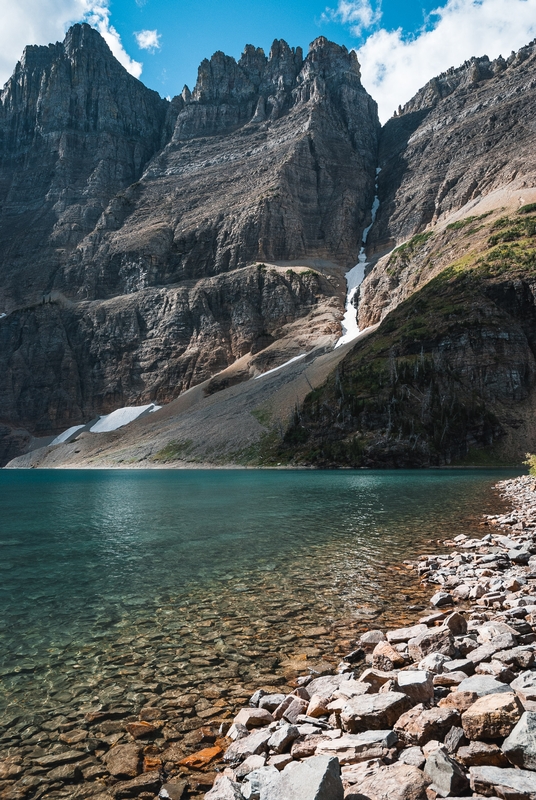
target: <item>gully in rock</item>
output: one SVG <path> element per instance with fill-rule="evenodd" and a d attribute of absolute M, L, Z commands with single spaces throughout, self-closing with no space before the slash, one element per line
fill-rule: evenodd
<path fill-rule="evenodd" d="M 382 169 L 377 166 L 376 171 L 375 195 L 371 211 L 371 224 L 363 230 L 362 243 L 358 259 L 358 264 L 346 273 L 347 291 L 344 316 L 341 323 L 342 327 L 342 335 L 335 345 L 336 348 L 354 340 L 361 332 L 357 320 L 357 305 L 359 288 L 364 279 L 369 263 L 366 259 L 366 245 L 369 233 L 375 221 L 380 205 L 378 194 L 378 177 Z"/>

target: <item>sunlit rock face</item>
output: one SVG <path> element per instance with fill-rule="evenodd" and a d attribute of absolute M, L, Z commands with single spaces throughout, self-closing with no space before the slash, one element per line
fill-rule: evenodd
<path fill-rule="evenodd" d="M 0 388 L 0 417 L 8 427 L 53 434 L 120 406 L 168 401 L 251 351 L 277 341 L 289 326 L 303 319 L 303 335 L 338 337 L 344 301 L 344 272 L 357 262 L 361 232 L 368 223 L 373 196 L 379 132 L 376 104 L 362 87 L 356 55 L 320 37 L 306 54 L 276 40 L 269 54 L 248 45 L 238 62 L 220 52 L 201 64 L 196 86 L 168 102 L 142 85 L 119 65 L 98 33 L 86 25 L 74 25 L 62 44 L 27 48 L 0 98 L 0 311 L 0 371 L 7 377 Z M 274 262 L 314 268 L 308 272 L 269 267 Z"/>

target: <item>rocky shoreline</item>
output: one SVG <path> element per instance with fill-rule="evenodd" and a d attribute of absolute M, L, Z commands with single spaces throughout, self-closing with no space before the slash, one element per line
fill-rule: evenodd
<path fill-rule="evenodd" d="M 497 796 L 507 800 L 536 796 L 536 712 L 535 628 L 536 614 L 536 479 L 525 477 L 501 483 L 498 489 L 514 510 L 485 519 L 482 540 L 476 531 L 440 543 L 433 557 L 424 555 L 395 566 L 394 594 L 404 585 L 409 594 L 405 595 L 407 611 L 397 610 L 398 595 L 393 594 L 393 613 L 369 614 L 371 631 L 351 618 L 336 625 L 330 646 L 324 628 L 307 629 L 308 642 L 329 645 L 323 650 L 309 646 L 310 659 L 283 662 L 275 657 L 256 678 L 228 660 L 211 672 L 201 650 L 191 661 L 197 680 L 175 675 L 165 656 L 173 642 L 155 630 L 143 656 L 139 641 L 135 655 L 119 647 L 107 670 L 117 680 L 97 697 L 73 686 L 75 703 L 61 702 L 57 693 L 49 712 L 17 712 L 0 735 L 0 800 L 62 800 L 66 798 L 176 800 L 206 797 L 210 800 L 310 800 L 357 800 L 433 800 L 437 796 Z M 115 684 L 124 679 L 130 681 L 127 696 Z M 198 607 L 197 622 L 203 632 L 214 616 L 201 623 Z M 434 588 L 431 610 L 426 615 L 426 601 Z M 202 637 L 207 643 L 215 636 L 210 628 Z"/>
<path fill-rule="evenodd" d="M 503 800 L 536 800 L 536 478 L 525 476 L 499 484 L 500 493 L 513 504 L 511 513 L 487 518 L 484 523 L 492 529 L 481 539 L 471 539 L 463 534 L 443 542 L 444 552 L 422 557 L 412 564 L 424 583 L 437 587 L 430 601 L 434 609 L 411 627 L 394 630 L 369 630 L 360 637 L 357 648 L 346 656 L 335 673 L 297 678 L 295 691 L 287 695 L 257 691 L 229 725 L 220 730 L 229 743 L 223 758 L 225 764 L 205 800 L 429 800 L 439 797 L 497 797 Z M 183 796 L 180 779 L 164 784 L 158 797 L 174 800 Z M 197 759 L 217 758 L 221 753 L 219 745 L 197 752 Z"/>

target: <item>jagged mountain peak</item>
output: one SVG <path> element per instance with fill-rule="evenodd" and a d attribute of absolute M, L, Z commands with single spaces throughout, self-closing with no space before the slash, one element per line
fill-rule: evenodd
<path fill-rule="evenodd" d="M 514 70 L 519 67 L 536 53 L 536 39 L 521 48 L 517 52 L 513 51 L 507 59 L 501 56 L 491 61 L 487 55 L 470 58 L 458 67 L 452 67 L 427 82 L 405 106 L 400 106 L 395 116 L 399 116 L 432 108 L 438 103 L 448 97 L 459 88 L 464 88 L 478 85 L 481 81 L 486 81 L 499 76 L 508 70 Z"/>

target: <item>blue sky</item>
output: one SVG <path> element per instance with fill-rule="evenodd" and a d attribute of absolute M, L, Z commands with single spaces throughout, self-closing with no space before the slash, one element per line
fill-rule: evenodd
<path fill-rule="evenodd" d="M 382 121 L 388 119 L 397 106 L 406 102 L 430 79 L 452 66 L 457 66 L 473 56 L 507 56 L 536 37 L 536 0 L 351 0 L 3 0 L 0 33 L 0 86 L 8 79 L 26 44 L 48 44 L 62 39 L 70 24 L 85 20 L 101 32 L 115 55 L 131 73 L 165 97 L 179 93 L 185 83 L 194 88 L 199 62 L 219 50 L 238 58 L 246 43 L 261 46 L 267 53 L 274 38 L 283 38 L 292 46 L 306 47 L 317 36 L 322 35 L 356 50 L 362 67 L 362 82 L 378 103 Z"/>

